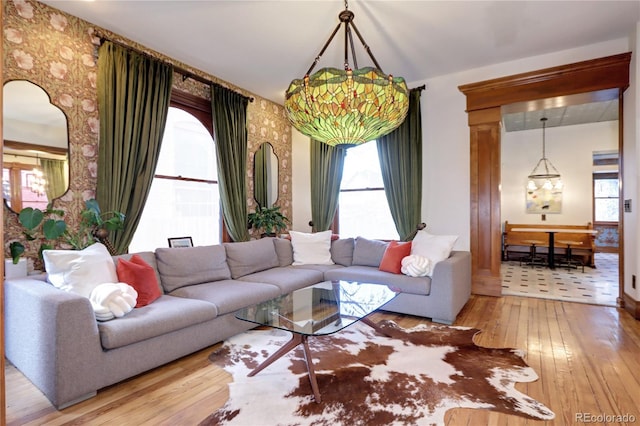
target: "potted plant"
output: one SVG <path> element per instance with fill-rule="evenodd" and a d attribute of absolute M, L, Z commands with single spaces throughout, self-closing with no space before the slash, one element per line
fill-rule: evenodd
<path fill-rule="evenodd" d="M 123 213 L 115 211 L 102 212 L 96 200 L 92 199 L 85 202 L 85 208 L 80 213 L 81 219 L 78 231 L 74 233 L 66 232 L 66 241 L 75 249 L 80 250 L 85 248 L 97 241 L 99 241 L 104 244 L 112 255 L 116 255 L 115 250 L 107 238 L 110 231 L 119 230 L 123 229 L 125 217 Z"/>
<path fill-rule="evenodd" d="M 50 203 L 44 211 L 36 208 L 28 207 L 21 210 L 18 216 L 18 220 L 24 229 L 22 233 L 27 241 L 40 241 L 38 252 L 40 256 L 43 250 L 48 249 L 52 249 L 56 241 L 65 234 L 67 226 L 63 219 L 64 211 L 55 209 L 54 210 Z M 9 246 L 13 264 L 18 264 L 21 256 L 25 250 L 24 245 L 18 241 L 13 241 Z"/>
<path fill-rule="evenodd" d="M 289 220 L 280 210 L 280 206 L 274 206 L 270 207 L 258 207 L 255 212 L 249 213 L 248 220 L 249 225 L 258 231 L 262 230 L 263 232 L 260 236 L 274 236 L 281 231 L 286 229 Z"/>
<path fill-rule="evenodd" d="M 81 218 L 78 230 L 74 232 L 69 231 L 66 223 L 63 219 L 64 211 L 55 209 L 49 204 L 44 211 L 36 208 L 28 207 L 21 210 L 18 216 L 18 220 L 23 227 L 23 235 L 27 241 L 41 240 L 38 250 L 39 257 L 42 258 L 42 250 L 53 249 L 57 241 L 62 240 L 70 245 L 73 249 L 81 250 L 98 241 L 104 243 L 113 255 L 112 248 L 107 239 L 108 232 L 112 230 L 123 229 L 125 215 L 119 212 L 101 212 L 98 203 L 95 199 L 85 201 L 85 208 L 80 212 Z M 18 264 L 25 251 L 25 245 L 19 241 L 12 241 L 9 246 L 13 264 Z"/>

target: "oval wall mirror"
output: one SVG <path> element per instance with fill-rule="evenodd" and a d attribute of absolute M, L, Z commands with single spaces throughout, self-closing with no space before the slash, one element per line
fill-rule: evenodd
<path fill-rule="evenodd" d="M 14 80 L 5 83 L 3 89 L 3 197 L 6 205 L 13 211 L 18 212 L 26 207 L 45 209 L 49 202 L 61 196 L 67 191 L 69 182 L 69 158 L 67 118 L 61 109 L 51 103 L 49 95 L 40 86 L 24 80 Z"/>
<path fill-rule="evenodd" d="M 276 201 L 278 197 L 278 159 L 272 145 L 264 141 L 254 155 L 254 197 L 257 204 L 261 207 L 271 207 Z"/>

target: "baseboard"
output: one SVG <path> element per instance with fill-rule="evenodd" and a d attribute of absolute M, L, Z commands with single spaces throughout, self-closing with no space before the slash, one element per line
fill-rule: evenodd
<path fill-rule="evenodd" d="M 640 301 L 637 301 L 630 297 L 628 294 L 624 293 L 623 296 L 624 309 L 630 313 L 636 320 L 640 320 Z"/>

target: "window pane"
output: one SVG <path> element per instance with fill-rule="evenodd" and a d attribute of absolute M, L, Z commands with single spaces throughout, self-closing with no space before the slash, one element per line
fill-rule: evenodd
<path fill-rule="evenodd" d="M 345 160 L 341 185 L 341 189 L 378 188 L 383 188 L 383 183 L 379 163 L 378 155 L 375 141 L 347 149 Z"/>
<path fill-rule="evenodd" d="M 27 207 L 37 208 L 41 210 L 46 210 L 47 205 L 48 201 L 47 197 L 45 193 L 38 194 L 38 193 L 32 191 L 29 184 L 34 177 L 34 173 L 30 170 L 21 170 L 21 187 L 22 207 L 23 209 Z"/>
<path fill-rule="evenodd" d="M 595 221 L 618 222 L 619 202 L 618 198 L 602 198 L 598 199 L 595 199 Z"/>
<path fill-rule="evenodd" d="M 138 227 L 130 246 L 130 252 L 146 251 L 168 246 L 167 238 L 191 236 L 195 246 L 219 244 L 220 240 L 219 219 L 219 193 L 217 184 L 212 184 L 155 178 L 153 182 L 147 202 Z"/>
<path fill-rule="evenodd" d="M 612 197 L 616 198 L 619 196 L 618 185 L 618 179 L 594 179 L 594 197 Z"/>
<path fill-rule="evenodd" d="M 384 190 L 342 191 L 348 189 L 384 188 L 380 167 L 376 143 L 372 141 L 355 147 L 349 148 L 345 160 L 339 200 L 339 226 L 341 237 L 355 237 L 360 236 L 373 239 L 398 239 L 399 237 L 392 218 Z"/>
<path fill-rule="evenodd" d="M 11 207 L 11 190 L 10 173 L 9 169 L 3 168 L 3 179 L 2 183 L 3 187 L 3 197 L 9 207 Z"/>
<path fill-rule="evenodd" d="M 217 180 L 217 174 L 213 141 L 209 132 L 195 117 L 181 109 L 171 107 L 169 111 L 158 164 L 155 174 L 161 175 L 178 176 L 207 180 Z"/>
<path fill-rule="evenodd" d="M 374 191 L 341 192 L 339 200 L 339 213 L 340 233 L 341 237 L 355 237 L 360 236 L 372 239 L 393 239 L 397 240 L 399 236 L 396 230 L 388 205 L 384 190 L 377 190 Z"/>

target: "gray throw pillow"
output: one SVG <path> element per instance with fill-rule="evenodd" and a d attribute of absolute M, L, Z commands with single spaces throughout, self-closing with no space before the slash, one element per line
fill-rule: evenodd
<path fill-rule="evenodd" d="M 339 239 L 332 241 L 330 250 L 332 259 L 335 263 L 344 266 L 351 266 L 353 261 L 354 242 L 354 238 L 345 238 L 343 239 Z"/>
<path fill-rule="evenodd" d="M 155 252 L 158 270 L 165 293 L 184 286 L 198 284 L 232 278 L 226 261 L 225 248 L 221 245 L 213 245 L 211 246 L 202 246 L 178 248 L 158 248 Z"/>
<path fill-rule="evenodd" d="M 379 267 L 388 243 L 378 240 L 371 240 L 361 237 L 356 237 L 353 252 L 353 258 L 352 265 Z"/>
<path fill-rule="evenodd" d="M 280 266 L 273 239 L 269 237 L 245 242 L 225 243 L 224 245 L 226 250 L 227 262 L 231 272 L 231 276 L 235 279 L 253 273 Z"/>
<path fill-rule="evenodd" d="M 292 244 L 290 240 L 286 238 L 276 238 L 273 240 L 280 267 L 290 266 L 293 262 L 293 249 Z"/>

